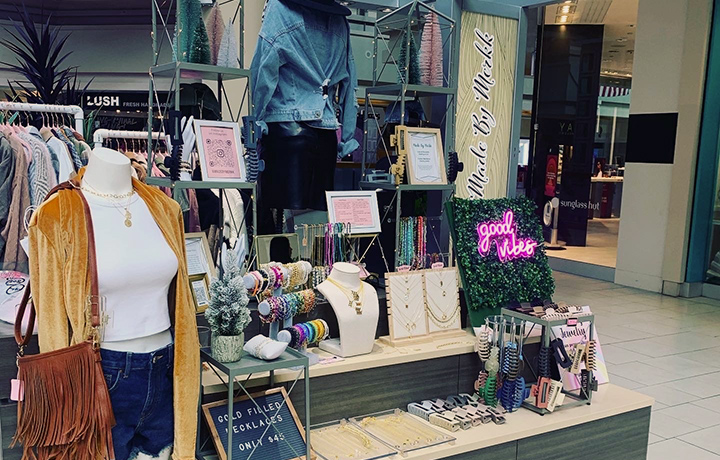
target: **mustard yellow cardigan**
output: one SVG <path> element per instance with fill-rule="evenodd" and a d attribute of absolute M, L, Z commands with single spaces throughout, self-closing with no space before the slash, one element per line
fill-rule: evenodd
<path fill-rule="evenodd" d="M 48 352 L 81 342 L 87 338 L 89 324 L 86 323 L 84 305 L 90 290 L 88 271 L 88 243 L 82 201 L 75 190 L 64 190 L 55 194 L 34 213 L 29 226 L 30 270 L 31 287 L 38 319 L 40 352 Z M 174 364 L 174 460 L 195 460 L 195 451 L 200 375 L 199 343 L 194 306 L 188 280 L 185 251 L 183 219 L 179 205 L 158 189 L 133 180 L 136 191 L 146 204 L 178 260 L 178 273 L 169 292 L 170 313 L 174 328 L 175 357 Z M 128 289 L 132 289 L 133 273 L 127 273 Z M 143 263 L 143 254 L 137 254 L 139 263 Z M 78 182 L 85 171 L 81 170 L 77 178 Z"/>

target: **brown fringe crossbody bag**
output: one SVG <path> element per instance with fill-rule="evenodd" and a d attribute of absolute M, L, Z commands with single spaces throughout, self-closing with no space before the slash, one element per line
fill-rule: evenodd
<path fill-rule="evenodd" d="M 25 357 L 23 352 L 32 337 L 36 313 L 30 294 L 30 284 L 26 289 L 18 311 L 15 323 L 15 336 L 19 349 L 17 364 L 19 393 L 17 429 L 11 447 L 19 443 L 23 446 L 23 460 L 90 460 L 115 459 L 111 431 L 115 423 L 108 390 L 102 369 L 99 345 L 100 310 L 94 232 L 89 207 L 77 184 L 72 182 L 64 182 L 49 192 L 48 197 L 59 190 L 76 190 L 83 204 L 88 240 L 88 267 L 91 289 L 85 308 L 92 328 L 86 341 L 62 349 Z M 28 328 L 24 336 L 21 331 L 22 319 L 28 305 L 30 309 Z"/>

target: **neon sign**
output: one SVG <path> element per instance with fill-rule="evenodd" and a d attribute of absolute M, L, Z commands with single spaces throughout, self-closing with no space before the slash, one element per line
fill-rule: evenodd
<path fill-rule="evenodd" d="M 534 256 L 538 243 L 531 239 L 526 239 L 518 238 L 517 231 L 514 221 L 514 214 L 512 210 L 506 210 L 501 221 L 480 223 L 477 227 L 477 232 L 479 237 L 478 248 L 480 255 L 484 257 L 488 255 L 492 242 L 495 241 L 498 256 L 500 261 L 504 263 L 519 258 L 529 258 Z"/>

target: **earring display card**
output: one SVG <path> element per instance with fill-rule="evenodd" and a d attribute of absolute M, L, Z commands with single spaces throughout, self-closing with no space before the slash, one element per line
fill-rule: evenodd
<path fill-rule="evenodd" d="M 351 418 L 352 423 L 399 452 L 403 456 L 412 451 L 446 443 L 454 443 L 456 438 L 439 431 L 428 424 L 400 409 L 395 409 L 372 414 L 367 416 Z"/>
<path fill-rule="evenodd" d="M 425 313 L 425 303 L 423 281 L 423 271 L 399 272 L 386 274 L 386 291 L 390 337 L 393 340 L 413 338 L 428 335 L 427 317 Z"/>
<path fill-rule="evenodd" d="M 311 442 L 313 451 L 325 460 L 375 460 L 396 454 L 397 450 L 391 448 L 354 424 L 350 423 L 344 420 L 317 425 L 311 429 Z"/>
<path fill-rule="evenodd" d="M 453 267 L 442 269 L 424 270 L 424 288 L 426 299 L 426 308 L 428 320 L 429 333 L 434 333 L 451 331 L 461 328 L 461 313 L 458 283 L 457 269 Z"/>

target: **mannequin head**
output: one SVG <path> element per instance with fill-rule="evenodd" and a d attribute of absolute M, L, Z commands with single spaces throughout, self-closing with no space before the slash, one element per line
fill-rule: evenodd
<path fill-rule="evenodd" d="M 334 1 L 336 0 L 285 0 L 285 1 L 326 13 L 336 15 L 349 16 L 352 12 L 346 7 Z"/>
<path fill-rule="evenodd" d="M 102 147 L 96 147 L 89 155 L 88 163 L 82 181 L 95 190 L 99 192 L 113 194 L 122 194 L 132 190 L 132 168 L 130 160 L 123 154 L 114 150 Z"/>

